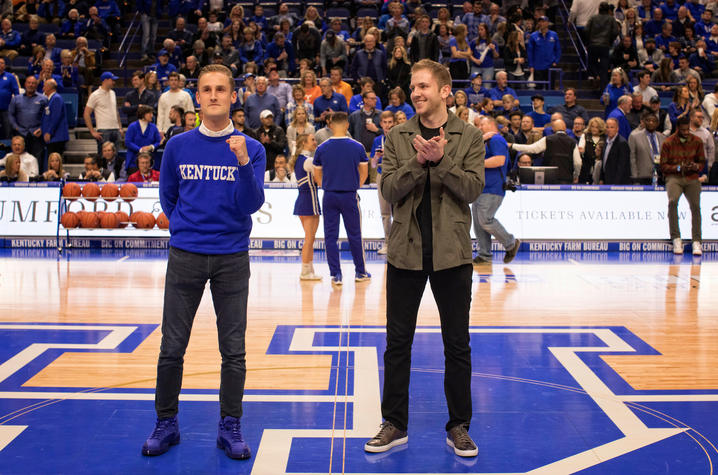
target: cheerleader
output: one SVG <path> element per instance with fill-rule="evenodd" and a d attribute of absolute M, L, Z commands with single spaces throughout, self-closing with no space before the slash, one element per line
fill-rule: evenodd
<path fill-rule="evenodd" d="M 318 189 L 314 179 L 312 158 L 317 147 L 317 143 L 313 134 L 302 134 L 297 137 L 295 151 L 290 164 L 290 169 L 294 169 L 298 187 L 298 195 L 295 205 L 293 214 L 299 217 L 305 232 L 305 236 L 302 251 L 302 269 L 299 280 L 321 280 L 321 276 L 315 275 L 313 267 L 313 249 L 315 237 L 318 228 L 321 211 L 318 196 Z"/>

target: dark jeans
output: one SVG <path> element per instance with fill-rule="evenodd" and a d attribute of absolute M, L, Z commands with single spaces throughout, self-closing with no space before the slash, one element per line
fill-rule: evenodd
<path fill-rule="evenodd" d="M 220 392 L 219 396 L 221 416 L 242 417 L 242 403 L 246 372 L 245 355 L 245 335 L 247 315 L 248 284 L 250 273 L 248 252 L 242 252 L 226 255 L 207 255 L 188 252 L 172 247 L 170 250 L 166 276 L 162 328 L 162 339 L 157 371 L 155 406 L 159 418 L 173 417 L 178 411 L 178 400 L 182 382 L 184 354 L 188 343 L 195 314 L 200 303 L 207 280 L 209 280 L 216 317 L 220 351 L 222 358 Z"/>
<path fill-rule="evenodd" d="M 115 144 L 116 148 L 119 148 L 120 133 L 119 129 L 96 129 L 102 136 L 102 140 L 100 143 L 98 140 L 98 154 L 101 155 L 102 153 L 102 147 L 103 143 L 109 141 Z"/>
<path fill-rule="evenodd" d="M 388 263 L 387 278 L 387 345 L 384 357 L 385 366 L 382 405 L 382 417 L 401 430 L 407 430 L 408 421 L 409 389 L 411 362 L 411 349 L 416 326 L 418 308 L 428 279 L 439 310 L 445 360 L 444 388 L 449 414 L 449 420 L 446 425 L 446 431 L 458 425 L 464 425 L 468 428 L 472 414 L 471 389 L 471 354 L 469 328 L 469 313 L 471 300 L 472 266 L 468 264 L 441 271 L 428 272 L 399 269 Z"/>
<path fill-rule="evenodd" d="M 610 48 L 601 46 L 588 46 L 588 72 L 589 76 L 600 78 L 600 89 L 605 88 L 609 80 L 610 58 Z"/>
<path fill-rule="evenodd" d="M 60 142 L 56 142 L 48 143 L 47 146 L 48 158 L 51 153 L 59 153 L 61 156 L 64 152 L 66 147 L 66 141 L 62 141 Z"/>
<path fill-rule="evenodd" d="M 13 132 L 11 124 L 9 118 L 8 110 L 0 110 L 0 139 L 10 139 Z"/>
<path fill-rule="evenodd" d="M 25 137 L 25 147 L 27 152 L 34 156 L 37 160 L 39 168 L 39 172 L 42 173 L 46 170 L 43 169 L 45 147 L 45 143 L 42 136 L 38 137 L 31 133 L 27 133 Z"/>
<path fill-rule="evenodd" d="M 534 69 L 534 81 L 549 81 L 549 69 L 542 70 Z M 543 84 L 537 84 L 538 89 L 553 89 L 554 84 L 555 80 L 555 75 L 551 75 L 551 82 Z"/>
<path fill-rule="evenodd" d="M 688 179 L 684 177 L 675 175 L 669 175 L 666 179 L 666 184 L 665 186 L 668 197 L 668 214 L 670 238 L 675 239 L 681 237 L 679 226 L 678 205 L 681 195 L 685 195 L 691 211 L 692 237 L 692 242 L 701 242 L 702 238 L 702 220 L 700 208 L 700 196 L 702 188 L 700 182 L 696 179 Z"/>

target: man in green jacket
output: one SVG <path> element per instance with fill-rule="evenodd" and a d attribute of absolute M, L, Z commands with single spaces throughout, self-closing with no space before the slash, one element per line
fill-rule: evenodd
<path fill-rule="evenodd" d="M 481 132 L 447 111 L 446 101 L 451 92 L 451 79 L 448 68 L 425 58 L 412 67 L 411 96 L 417 114 L 412 119 L 390 131 L 385 140 L 381 192 L 394 208 L 394 222 L 388 239 L 387 300 L 387 345 L 384 357 L 385 364 L 382 415 L 385 421 L 377 435 L 364 445 L 367 452 L 382 452 L 408 442 L 407 432 L 411 349 L 420 301 L 428 278 L 439 310 L 445 354 L 445 391 L 449 413 L 446 442 L 459 456 L 474 457 L 479 451 L 468 433 L 472 413 L 471 394 L 471 357 L 469 323 L 472 278 L 471 219 L 469 204 L 477 199 L 484 186 L 484 145 Z"/>

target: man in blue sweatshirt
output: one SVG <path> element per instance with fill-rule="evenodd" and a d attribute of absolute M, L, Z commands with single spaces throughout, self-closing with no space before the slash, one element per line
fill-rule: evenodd
<path fill-rule="evenodd" d="M 559 38 L 556 32 L 549 30 L 549 19 L 545 16 L 541 16 L 538 23 L 539 29 L 530 35 L 528 42 L 527 53 L 531 72 L 534 74 L 535 81 L 549 81 L 549 68 L 556 68 L 561 57 L 561 50 Z M 544 85 L 540 87 L 547 89 L 552 89 L 554 84 Z"/>
<path fill-rule="evenodd" d="M 355 267 L 355 282 L 369 281 L 371 275 L 366 271 L 361 233 L 361 215 L 357 191 L 368 175 L 368 161 L 364 145 L 346 136 L 349 125 L 346 112 L 336 112 L 332 115 L 331 126 L 332 136 L 317 148 L 313 161 L 315 178 L 324 190 L 323 200 L 325 244 L 327 260 L 329 265 L 332 285 L 342 286 L 342 276 L 337 242 L 339 231 L 339 217 L 343 218 L 346 232 Z"/>
<path fill-rule="evenodd" d="M 193 320 L 206 284 L 209 279 L 217 320 L 219 347 L 222 358 L 220 392 L 220 417 L 217 444 L 231 458 L 250 458 L 250 450 L 242 436 L 240 422 L 246 370 L 245 359 L 245 339 L 249 274 L 249 237 L 252 226 L 251 215 L 264 204 L 263 180 L 266 160 L 264 149 L 260 143 L 235 130 L 229 116 L 231 104 L 237 100 L 231 71 L 223 65 L 211 65 L 202 69 L 198 77 L 197 100 L 203 112 L 203 120 L 199 127 L 171 138 L 166 145 L 161 167 L 160 200 L 164 212 L 170 221 L 170 250 L 166 276 L 161 348 L 158 362 L 155 401 L 157 416 L 156 426 L 142 448 L 143 455 L 160 455 L 180 441 L 177 417 L 184 354 L 189 340 Z"/>

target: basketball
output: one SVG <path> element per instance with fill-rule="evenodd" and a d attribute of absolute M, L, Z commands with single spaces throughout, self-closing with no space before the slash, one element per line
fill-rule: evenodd
<path fill-rule="evenodd" d="M 76 214 L 79 220 L 82 221 L 82 217 L 88 213 L 87 211 L 81 210 L 79 211 L 77 211 Z"/>
<path fill-rule="evenodd" d="M 138 196 L 138 190 L 135 184 L 127 183 L 120 188 L 120 196 L 123 200 L 127 202 L 132 201 Z"/>
<path fill-rule="evenodd" d="M 165 214 L 161 213 L 157 218 L 156 221 L 158 228 L 163 229 L 168 229 L 169 227 L 169 221 Z"/>
<path fill-rule="evenodd" d="M 86 183 L 82 188 L 82 196 L 86 199 L 92 201 L 96 200 L 100 195 L 100 188 L 97 184 L 93 183 Z"/>
<path fill-rule="evenodd" d="M 118 216 L 114 213 L 103 213 L 100 219 L 100 224 L 102 228 L 109 229 L 113 229 L 118 227 Z"/>
<path fill-rule="evenodd" d="M 128 219 L 130 223 L 136 226 L 141 212 L 139 211 L 135 211 L 129 215 L 129 219 Z"/>
<path fill-rule="evenodd" d="M 80 219 L 76 213 L 72 212 L 64 212 L 61 218 L 61 222 L 62 226 L 69 229 L 76 228 L 79 224 Z"/>
<path fill-rule="evenodd" d="M 114 213 L 117 217 L 118 221 L 118 227 L 121 228 L 126 228 L 129 223 L 130 219 L 126 212 L 120 211 L 118 211 Z"/>
<path fill-rule="evenodd" d="M 80 224 L 82 228 L 95 228 L 99 227 L 99 218 L 97 213 L 91 212 L 85 212 L 80 218 Z"/>
<path fill-rule="evenodd" d="M 103 186 L 101 190 L 101 197 L 107 201 L 114 201 L 119 195 L 119 190 L 118 186 L 112 183 L 108 183 Z"/>
<path fill-rule="evenodd" d="M 64 185 L 62 192 L 62 196 L 67 199 L 72 200 L 79 198 L 81 194 L 81 188 L 79 184 L 72 182 L 74 183 L 68 183 Z"/>
<path fill-rule="evenodd" d="M 135 227 L 139 229 L 152 229 L 155 225 L 155 219 L 153 215 L 149 213 L 145 212 L 139 212 L 138 214 L 137 221 Z"/>

